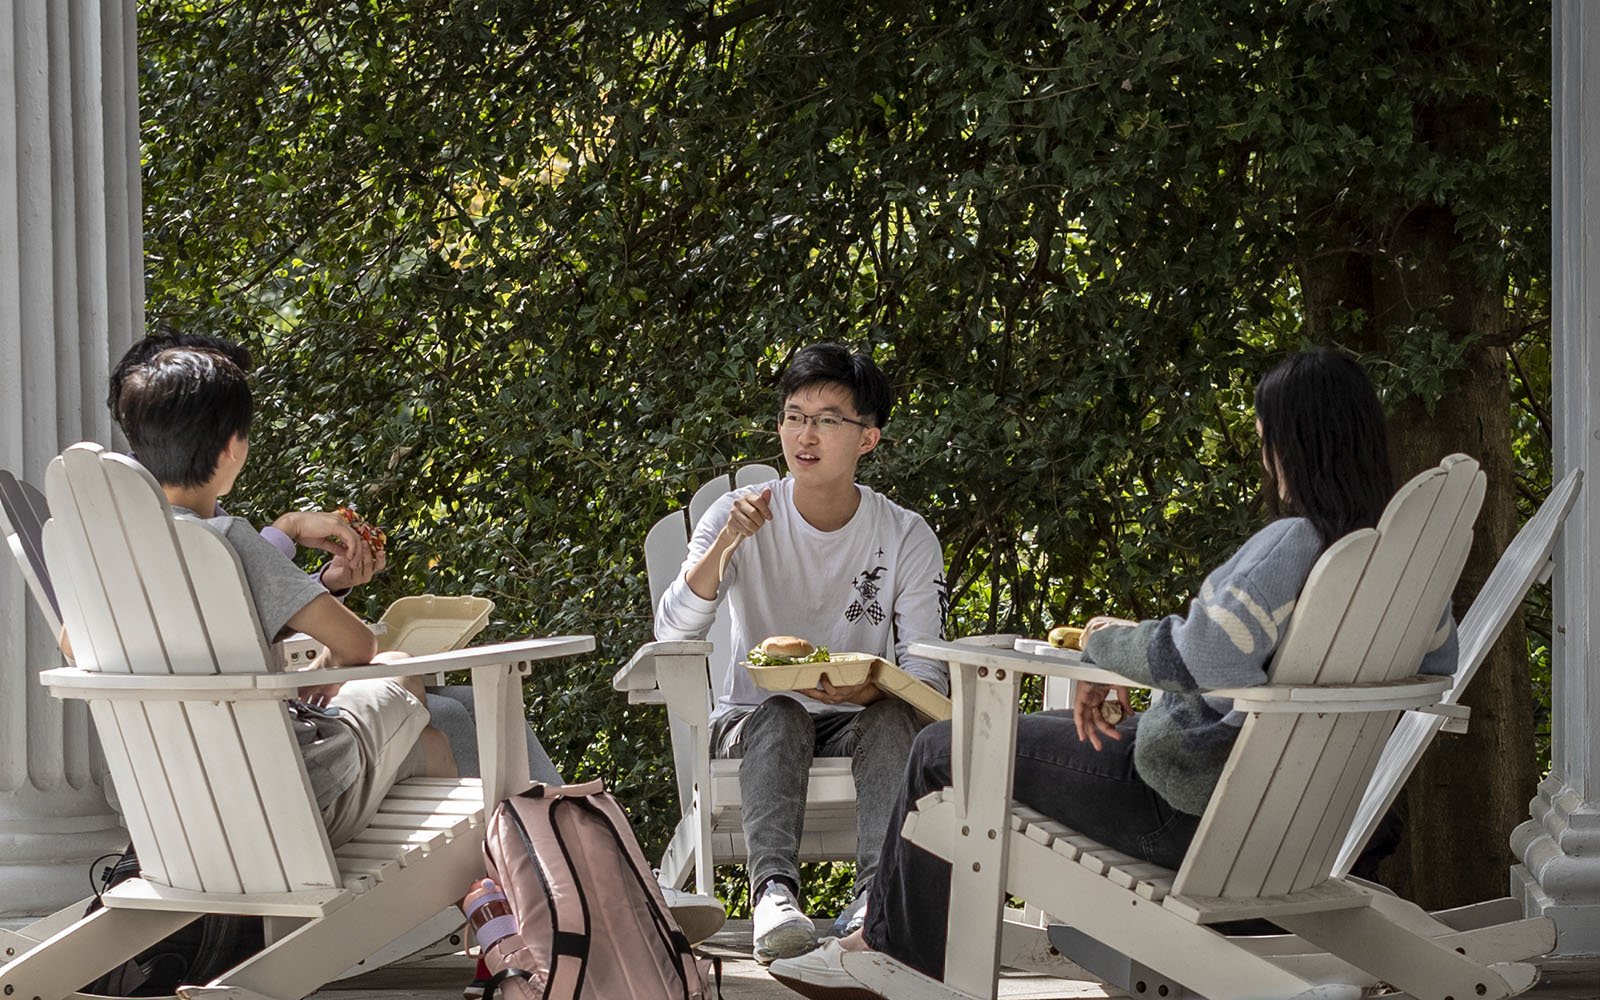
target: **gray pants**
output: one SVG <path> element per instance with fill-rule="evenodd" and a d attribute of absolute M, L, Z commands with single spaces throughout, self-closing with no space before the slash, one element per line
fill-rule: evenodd
<path fill-rule="evenodd" d="M 877 869 L 884 838 L 904 776 L 910 748 L 921 723 L 907 702 L 884 697 L 861 711 L 812 715 L 795 699 L 775 695 L 756 708 L 736 708 L 717 720 L 712 733 L 713 755 L 720 758 L 742 758 L 739 773 L 749 873 L 752 891 L 776 875 L 799 885 L 798 854 L 803 829 L 809 769 L 815 756 L 849 756 L 857 795 L 857 846 L 855 896 L 866 892 Z"/>
<path fill-rule="evenodd" d="M 430 717 L 430 724 L 445 734 L 451 747 L 459 775 L 463 777 L 482 777 L 476 737 L 476 720 L 472 685 L 428 687 L 426 702 Z M 526 737 L 532 781 L 558 785 L 563 783 L 561 776 L 529 724 Z"/>

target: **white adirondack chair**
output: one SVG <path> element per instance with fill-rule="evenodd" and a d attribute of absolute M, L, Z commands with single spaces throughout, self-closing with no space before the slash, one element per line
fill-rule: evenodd
<path fill-rule="evenodd" d="M 714 865 L 746 861 L 737 759 L 712 760 L 708 717 L 730 661 L 730 622 L 724 605 L 704 641 L 657 641 L 646 643 L 613 678 L 613 686 L 635 704 L 666 705 L 682 816 L 660 862 L 659 879 L 664 887 L 675 890 L 686 888 L 692 870 L 695 894 L 715 899 Z M 811 767 L 801 861 L 853 860 L 855 856 L 855 793 L 849 758 L 817 758 Z M 693 495 L 689 508 L 669 514 L 652 527 L 646 537 L 646 562 L 652 609 L 681 570 L 693 528 L 707 509 L 728 490 L 776 479 L 776 469 L 753 464 L 710 480 Z"/>
<path fill-rule="evenodd" d="M 1215 998 L 1352 998 L 1379 979 L 1424 1000 L 1512 996 L 1533 984 L 1536 969 L 1491 953 L 1473 933 L 1457 931 L 1403 900 L 1332 875 L 1333 861 L 1399 713 L 1438 704 L 1451 679 L 1413 676 L 1464 562 L 1484 485 L 1474 461 L 1456 455 L 1402 487 L 1376 528 L 1353 533 L 1329 548 L 1314 568 L 1263 687 L 1225 692 L 1248 717 L 1182 867 L 1175 873 L 1112 851 L 1011 800 L 1016 694 L 1022 675 L 1066 676 L 1104 683 L 1131 682 L 1035 642 L 1011 652 L 945 643 L 914 643 L 915 652 L 950 661 L 956 690 L 951 787 L 926 797 L 906 820 L 903 836 L 952 862 L 952 909 L 944 982 L 930 980 L 877 953 L 846 954 L 846 969 L 887 997 L 995 998 L 1003 889 L 1029 900 L 1106 949 L 1204 996 Z M 1258 917 L 1270 919 L 1325 954 L 1266 955 L 1214 931 L 1211 924 Z"/>
<path fill-rule="evenodd" d="M 4 994 L 55 1000 L 203 913 L 245 913 L 266 917 L 269 947 L 213 982 L 183 989 L 185 997 L 302 998 L 455 901 L 481 869 L 484 809 L 528 785 L 520 680 L 534 661 L 592 651 L 591 636 L 558 637 L 492 645 L 392 663 L 340 668 L 318 674 L 329 682 L 469 669 L 477 686 L 483 780 L 414 779 L 397 784 L 366 831 L 334 851 L 328 842 L 283 704 L 305 677 L 285 672 L 263 641 L 237 557 L 222 539 L 203 525 L 174 520 L 156 483 L 137 463 L 93 445 L 77 445 L 51 463 L 46 486 L 56 516 L 45 528 L 44 549 L 78 665 L 41 674 L 55 696 L 88 700 L 144 873 L 106 893 L 102 908 L 0 967 Z"/>

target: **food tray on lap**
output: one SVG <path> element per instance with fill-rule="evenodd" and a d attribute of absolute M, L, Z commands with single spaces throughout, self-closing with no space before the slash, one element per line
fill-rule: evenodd
<path fill-rule="evenodd" d="M 750 672 L 758 686 L 771 691 L 800 691 L 813 690 L 820 686 L 822 677 L 826 676 L 830 684 L 836 687 L 848 687 L 862 684 L 871 678 L 873 666 L 878 658 L 866 653 L 841 653 L 831 655 L 828 661 L 775 665 L 755 665 L 745 660 L 743 664 Z"/>
<path fill-rule="evenodd" d="M 829 661 L 778 665 L 754 665 L 745 660 L 744 665 L 759 686 L 767 690 L 806 692 L 817 688 L 824 675 L 834 687 L 848 687 L 871 681 L 887 694 L 909 703 L 926 722 L 951 719 L 952 710 L 949 698 L 883 658 L 863 653 L 839 653 L 831 655 Z"/>

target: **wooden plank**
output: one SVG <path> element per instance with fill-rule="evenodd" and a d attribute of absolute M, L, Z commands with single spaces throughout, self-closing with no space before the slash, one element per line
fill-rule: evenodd
<path fill-rule="evenodd" d="M 1174 892 L 1202 896 L 1220 896 L 1239 857 L 1239 851 L 1256 818 L 1264 795 L 1294 729 L 1294 716 L 1253 715 L 1247 718 L 1177 876 Z"/>
<path fill-rule="evenodd" d="M 226 674 L 256 674 L 281 671 L 280 661 L 270 653 L 236 553 L 224 539 L 202 524 L 185 521 L 174 523 L 176 538 L 189 571 L 197 582 L 194 596 L 208 631 L 215 672 Z"/>
<path fill-rule="evenodd" d="M 215 799 L 225 841 L 242 889 L 233 891 L 279 893 L 291 890 L 278 857 L 267 816 L 231 710 L 225 704 L 196 701 L 183 705 L 197 745 L 201 748 L 207 784 Z"/>
<path fill-rule="evenodd" d="M 150 822 L 141 775 L 132 765 L 131 756 L 121 732 L 119 714 L 111 703 L 103 701 L 90 701 L 89 707 L 112 782 L 119 799 L 124 826 L 128 829 L 132 841 L 140 846 L 138 851 L 141 868 L 148 877 L 160 882 L 169 881 L 168 867 L 164 859 L 161 842 Z"/>
<path fill-rule="evenodd" d="M 58 512 L 44 528 L 46 557 L 62 606 L 63 620 L 72 638 L 75 662 L 81 667 L 107 672 L 130 673 L 131 666 L 105 590 L 99 583 L 99 572 L 79 517 L 63 459 L 59 456 L 47 469 L 47 489 L 53 506 Z"/>
<path fill-rule="evenodd" d="M 1341 882 L 1326 881 L 1308 889 L 1282 896 L 1232 898 L 1169 894 L 1162 903 L 1163 907 L 1192 923 L 1209 924 L 1257 918 L 1272 919 L 1299 914 L 1330 912 L 1343 909 L 1360 909 L 1369 906 L 1369 896 L 1364 892 Z"/>
<path fill-rule="evenodd" d="M 1364 529 L 1345 536 L 1324 552 L 1312 569 L 1298 599 L 1297 612 L 1292 615 L 1268 671 L 1273 684 L 1312 683 L 1318 678 L 1334 639 L 1349 613 L 1349 607 L 1380 537 L 1374 529 Z M 1299 613 L 1308 607 L 1315 608 L 1315 613 Z"/>
<path fill-rule="evenodd" d="M 9 470 L 0 469 L 0 529 L 11 536 L 11 545 L 27 585 L 52 632 L 58 633 L 61 626 L 59 603 L 52 586 L 43 548 L 43 525 L 50 518 L 45 498 L 35 487 L 14 477 Z"/>
<path fill-rule="evenodd" d="M 202 881 L 170 785 L 170 777 L 166 772 L 151 720 L 140 703 L 113 703 L 112 707 L 132 771 L 139 775 L 138 784 L 153 838 L 148 844 L 158 844 L 165 866 L 165 884 L 176 888 L 201 889 Z M 147 844 L 135 841 L 142 858 Z M 145 877 L 154 879 L 154 875 L 147 871 Z"/>
<path fill-rule="evenodd" d="M 68 496 L 49 498 L 54 515 L 74 524 L 83 543 L 89 566 L 69 568 L 69 578 L 93 586 L 96 582 L 109 599 L 102 605 L 109 618 L 87 622 L 91 631 L 113 631 L 119 636 L 132 673 L 170 673 L 163 646 L 122 523 L 99 458 L 102 449 L 74 445 L 61 455 L 64 471 L 60 481 Z M 97 648 L 106 644 L 96 641 Z"/>
<path fill-rule="evenodd" d="M 1361 607 L 1352 610 L 1372 620 L 1377 626 L 1362 653 L 1352 661 L 1358 673 L 1321 678 L 1334 681 L 1385 678 L 1401 647 L 1429 582 L 1437 574 L 1439 560 L 1455 527 L 1471 481 L 1460 476 L 1461 463 L 1421 473 L 1411 482 L 1419 485 L 1409 493 L 1405 486 L 1400 494 L 1407 502 L 1390 504 L 1379 527 L 1384 539 L 1370 567 L 1374 577 L 1365 583 Z"/>
<path fill-rule="evenodd" d="M 121 456 L 105 452 L 99 462 L 110 503 L 119 521 L 101 526 L 100 540 L 113 533 L 125 541 L 127 552 L 126 568 L 138 582 L 161 649 L 160 660 L 165 663 L 165 672 L 181 674 L 210 674 L 218 672 L 205 625 L 202 621 L 190 576 L 176 543 L 172 515 L 165 500 L 147 471 Z M 224 579 L 200 575 L 205 590 L 214 591 Z"/>
<path fill-rule="evenodd" d="M 1349 827 L 1387 736 L 1392 732 L 1396 713 L 1376 713 L 1368 716 L 1350 716 L 1344 724 L 1359 726 L 1353 747 L 1336 793 L 1329 798 L 1327 815 L 1329 819 L 1317 832 L 1306 853 L 1306 860 L 1294 883 L 1298 886 L 1308 885 L 1330 876 L 1333 859 Z"/>
<path fill-rule="evenodd" d="M 1328 808 L 1345 773 L 1345 768 L 1322 766 L 1304 780 L 1294 815 L 1280 829 L 1281 844 L 1271 850 L 1270 863 L 1262 869 L 1263 879 L 1252 891 L 1264 895 L 1279 895 L 1307 887 L 1313 880 L 1302 875 L 1316 836 L 1329 821 Z M 1340 758 L 1348 761 L 1353 753 L 1360 726 L 1349 724 L 1347 717 L 1302 718 L 1301 731 L 1314 728 L 1328 760 Z"/>
<path fill-rule="evenodd" d="M 174 819 L 182 827 L 186 844 L 199 880 L 192 884 L 172 883 L 174 887 L 212 892 L 239 893 L 243 891 L 219 814 L 217 796 L 239 780 L 248 781 L 248 772 L 218 775 L 218 785 L 213 786 L 181 703 L 152 701 L 143 707 L 156 745 L 160 771 L 170 788 L 175 809 Z M 218 771 L 226 771 L 225 764 L 220 760 L 214 765 Z"/>
<path fill-rule="evenodd" d="M 342 884 L 289 720 L 283 703 L 250 702 L 233 705 L 230 709 L 270 831 L 281 868 L 292 891 L 331 888 Z"/>
<path fill-rule="evenodd" d="M 645 543 L 645 558 L 651 594 L 652 610 L 658 605 L 662 595 L 681 570 L 688 551 L 689 525 L 685 511 L 676 511 L 657 522 L 647 533 Z"/>

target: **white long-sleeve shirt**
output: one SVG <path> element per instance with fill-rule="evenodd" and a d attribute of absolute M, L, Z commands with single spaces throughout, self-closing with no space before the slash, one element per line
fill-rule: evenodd
<path fill-rule="evenodd" d="M 741 663 L 759 642 L 772 635 L 796 635 L 836 652 L 862 652 L 884 657 L 943 693 L 950 691 L 946 664 L 905 654 L 910 641 L 942 638 L 948 599 L 940 542 L 922 517 L 857 484 L 862 500 L 848 524 L 835 531 L 821 531 L 805 521 L 793 504 L 793 479 L 785 478 L 727 493 L 702 516 L 691 537 L 685 565 L 660 600 L 654 621 L 657 639 L 701 639 L 707 634 L 722 600 L 729 602 L 732 641 L 713 719 L 735 706 L 755 706 L 774 694 L 758 686 Z M 705 555 L 726 523 L 736 496 L 772 489 L 772 521 L 739 545 L 729 561 L 715 601 L 704 600 L 690 589 L 684 575 Z M 816 713 L 860 710 L 856 705 L 828 705 L 794 692 L 783 692 Z"/>

